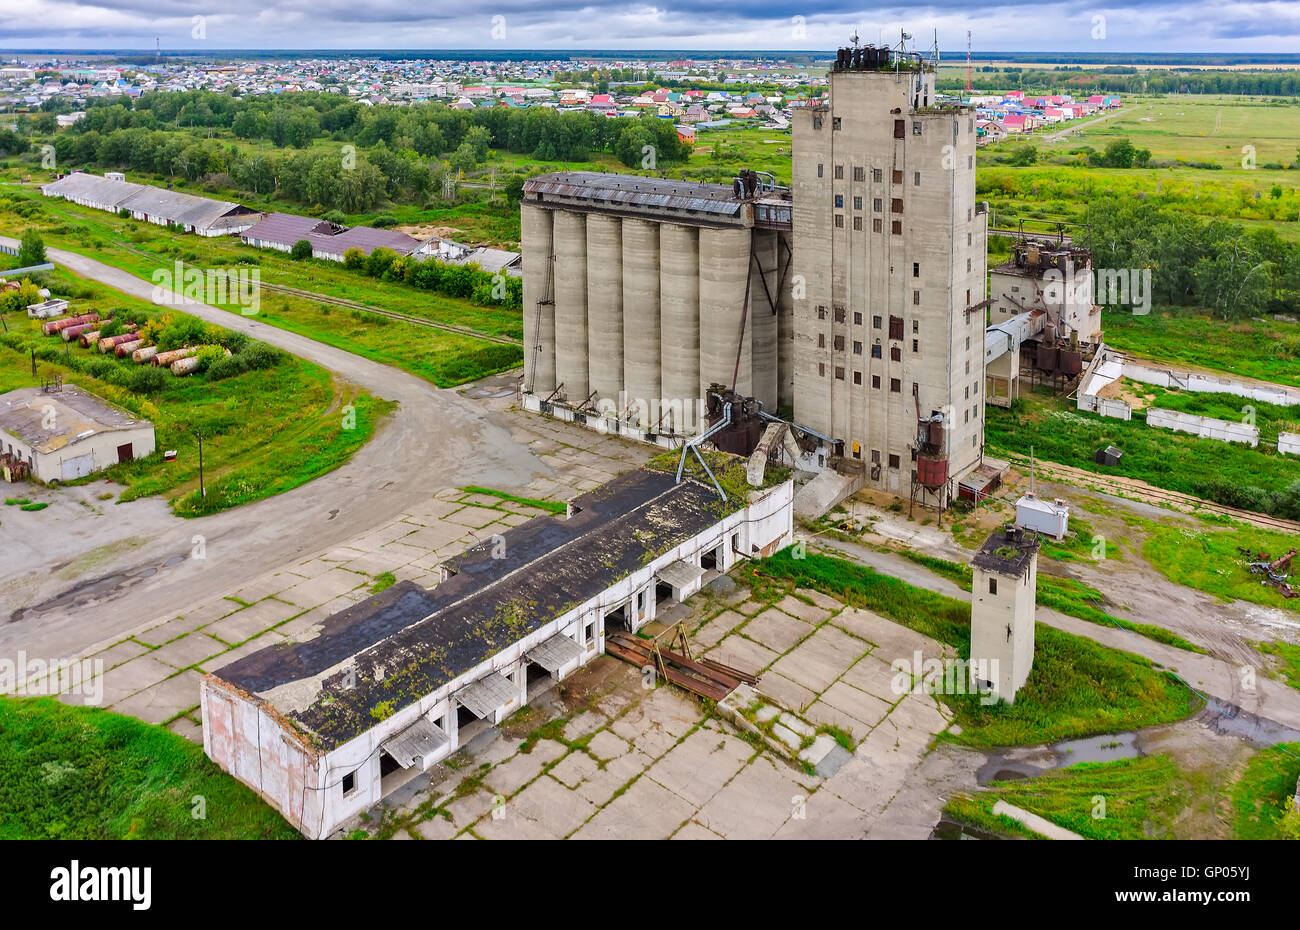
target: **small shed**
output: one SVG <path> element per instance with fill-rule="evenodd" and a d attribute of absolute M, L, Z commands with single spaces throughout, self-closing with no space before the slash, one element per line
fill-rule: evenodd
<path fill-rule="evenodd" d="M 1016 526 L 1034 531 L 1042 535 L 1049 536 L 1059 541 L 1068 533 L 1069 507 L 1062 499 L 1050 501 L 1037 498 L 1034 494 L 1029 493 L 1022 496 L 1016 503 Z"/>
<path fill-rule="evenodd" d="M 1094 461 L 1098 464 L 1111 467 L 1116 466 L 1119 462 L 1123 454 L 1123 451 L 1112 445 L 1108 445 L 1097 450 L 1094 456 Z"/>
<path fill-rule="evenodd" d="M 46 300 L 40 303 L 28 305 L 26 309 L 28 317 L 38 319 L 47 319 L 63 315 L 68 312 L 68 300 L 55 298 Z"/>

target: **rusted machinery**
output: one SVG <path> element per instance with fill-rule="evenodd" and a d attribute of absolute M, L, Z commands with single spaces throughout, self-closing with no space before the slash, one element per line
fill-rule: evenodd
<path fill-rule="evenodd" d="M 681 652 L 662 647 L 657 640 L 647 640 L 628 633 L 620 632 L 606 633 L 605 646 L 608 653 L 643 668 L 653 667 L 662 678 L 698 695 L 719 702 L 742 683 L 757 684 L 757 676 L 706 658 L 692 659 L 689 655 L 689 645 L 679 627 L 674 630 L 674 637 L 680 641 Z"/>
<path fill-rule="evenodd" d="M 909 510 L 909 518 L 916 502 L 920 500 L 925 505 L 927 495 L 933 495 L 940 515 L 947 505 L 949 489 L 949 462 L 947 453 L 945 416 L 942 412 L 934 412 L 929 416 L 922 416 L 919 394 L 919 386 L 913 385 L 913 392 L 916 409 L 917 428 L 915 445 L 916 455 L 916 466 L 912 476 Z M 873 479 L 880 466 L 880 462 L 873 462 Z"/>
<path fill-rule="evenodd" d="M 1267 552 L 1254 552 L 1243 547 L 1238 547 L 1238 551 L 1248 559 L 1246 567 L 1253 574 L 1263 575 L 1261 584 L 1273 587 L 1285 598 L 1290 599 L 1300 597 L 1300 592 L 1292 588 L 1289 583 L 1289 571 L 1292 561 L 1297 554 L 1297 548 L 1292 548 L 1284 555 L 1271 560 Z"/>

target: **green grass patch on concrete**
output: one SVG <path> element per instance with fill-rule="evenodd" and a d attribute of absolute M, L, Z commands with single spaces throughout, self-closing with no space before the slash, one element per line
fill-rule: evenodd
<path fill-rule="evenodd" d="M 1277 663 L 1277 673 L 1282 680 L 1293 688 L 1300 689 L 1300 644 L 1289 643 L 1284 641 L 1273 641 L 1271 642 L 1258 642 L 1253 644 L 1258 651 L 1275 659 Z"/>
<path fill-rule="evenodd" d="M 97 708 L 71 707 L 51 698 L 4 698 L 0 698 L 0 782 L 0 838 L 7 839 L 291 839 L 300 835 L 253 792 L 217 768 L 198 746 L 163 728 Z"/>
<path fill-rule="evenodd" d="M 525 497 L 494 489 L 472 486 L 461 489 L 468 493 L 485 495 L 558 514 L 567 512 L 567 504 L 562 501 L 552 501 Z"/>
<path fill-rule="evenodd" d="M 974 794 L 957 795 L 946 805 L 945 812 L 954 819 L 988 831 L 1016 836 L 1039 836 L 1011 818 L 992 813 L 998 799 L 1042 817 L 1085 838 L 1101 840 L 1162 838 L 1168 836 L 1170 826 L 1186 804 L 1191 788 L 1170 756 L 1163 755 L 1098 763 L 1083 763 L 1030 779 L 992 782 L 986 789 Z"/>
<path fill-rule="evenodd" d="M 1297 781 L 1300 777 L 1300 743 L 1283 743 L 1263 749 L 1249 760 L 1245 771 L 1232 788 L 1232 807 L 1233 827 L 1236 838 L 1247 840 L 1291 838 L 1300 840 L 1300 832 L 1293 836 L 1286 836 L 1285 831 L 1289 828 L 1300 827 L 1300 815 L 1292 813 L 1288 820 L 1286 802 L 1296 794 Z"/>
<path fill-rule="evenodd" d="M 392 572 L 383 572 L 375 577 L 373 582 L 370 587 L 370 593 L 375 594 L 379 593 L 387 589 L 397 582 L 395 576 Z"/>
<path fill-rule="evenodd" d="M 1040 624 L 1036 626 L 1034 668 L 1013 704 L 983 705 L 979 695 L 945 695 L 941 699 L 953 709 L 963 732 L 955 739 L 974 746 L 1019 745 L 1106 733 L 1182 719 L 1199 707 L 1201 701 L 1169 673 L 1156 671 L 1149 661 Z M 787 549 L 755 565 L 759 574 L 789 587 L 811 587 L 852 605 L 870 610 L 955 648 L 961 658 L 970 658 L 970 605 L 961 601 L 921 589 L 846 560 L 818 554 L 797 558 Z"/>

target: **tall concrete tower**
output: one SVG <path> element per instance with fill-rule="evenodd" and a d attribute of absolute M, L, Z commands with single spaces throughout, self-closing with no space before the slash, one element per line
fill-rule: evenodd
<path fill-rule="evenodd" d="M 868 487 L 908 494 L 918 470 L 918 419 L 942 415 L 941 449 L 930 448 L 922 473 L 945 492 L 982 461 L 986 255 L 986 216 L 975 202 L 975 119 L 970 107 L 936 101 L 933 63 L 892 48 L 841 48 L 830 74 L 830 102 L 796 110 L 793 139 L 795 346 L 795 420 L 840 441 L 844 459 L 861 461 Z"/>
<path fill-rule="evenodd" d="M 970 660 L 975 685 L 1012 704 L 1016 693 L 1025 683 L 1033 665 L 1036 597 L 1036 569 L 1039 541 L 1036 533 L 1012 525 L 990 535 L 973 559 L 971 634 Z"/>

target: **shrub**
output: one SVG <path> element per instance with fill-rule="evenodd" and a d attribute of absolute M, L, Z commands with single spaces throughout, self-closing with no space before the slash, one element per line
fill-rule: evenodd
<path fill-rule="evenodd" d="M 322 218 L 328 222 L 340 225 L 345 224 L 346 218 L 342 211 L 335 209 L 325 213 Z"/>
<path fill-rule="evenodd" d="M 397 218 L 390 214 L 381 214 L 373 219 L 370 225 L 377 228 L 390 228 L 397 225 Z"/>
<path fill-rule="evenodd" d="M 207 345 L 200 348 L 196 354 L 197 361 L 197 372 L 204 372 L 208 370 L 215 361 L 225 358 L 225 348 L 219 345 Z"/>
<path fill-rule="evenodd" d="M 133 369 L 127 379 L 127 386 L 130 391 L 139 394 L 153 394 L 162 390 L 166 385 L 168 378 L 168 374 L 164 369 L 148 365 Z"/>
<path fill-rule="evenodd" d="M 83 365 L 82 370 L 85 374 L 98 380 L 107 380 L 119 367 L 115 362 L 103 357 L 91 358 Z"/>
<path fill-rule="evenodd" d="M 343 263 L 346 268 L 353 270 L 361 270 L 366 268 L 367 263 L 367 259 L 364 253 L 358 248 L 350 248 L 345 251 Z"/>
<path fill-rule="evenodd" d="M 294 260 L 300 260 L 312 257 L 313 251 L 310 241 L 306 239 L 300 239 L 293 244 L 290 254 Z"/>

